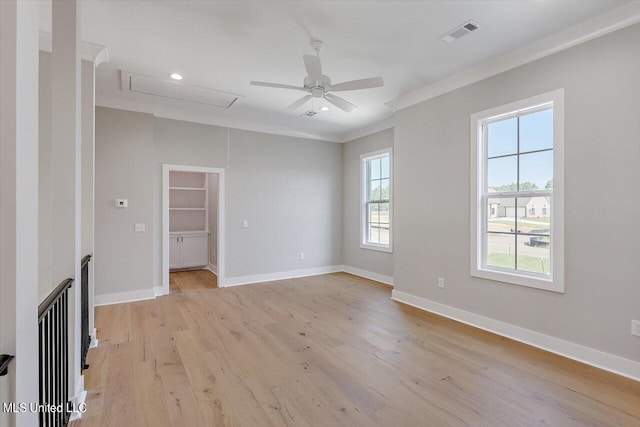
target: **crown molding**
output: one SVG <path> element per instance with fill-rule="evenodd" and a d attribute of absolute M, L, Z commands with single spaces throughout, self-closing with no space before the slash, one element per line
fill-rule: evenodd
<path fill-rule="evenodd" d="M 199 116 L 194 113 L 171 107 L 161 106 L 153 113 L 154 117 L 171 119 L 205 124 L 234 129 L 241 130 L 306 139 L 326 142 L 341 143 L 342 139 L 330 134 L 311 133 L 286 127 L 269 125 L 264 123 L 249 120 L 233 118 L 217 117 L 206 114 Z"/>
<path fill-rule="evenodd" d="M 106 46 L 84 41 L 81 41 L 80 50 L 81 59 L 93 62 L 95 67 L 104 62 L 109 62 L 109 54 Z M 52 53 L 52 34 L 47 32 L 39 31 L 39 50 L 42 51 Z"/>
<path fill-rule="evenodd" d="M 555 34 L 539 40 L 516 50 L 453 75 L 406 94 L 386 103 L 395 112 L 471 84 L 539 59 L 588 41 L 634 24 L 640 22 L 640 1 L 635 1 L 621 6 Z"/>
<path fill-rule="evenodd" d="M 170 119 L 234 129 L 264 133 L 326 142 L 343 143 L 343 139 L 334 134 L 324 133 L 312 133 L 283 126 L 275 126 L 255 121 L 213 115 L 208 112 L 201 112 L 175 107 L 142 102 L 136 100 L 103 94 L 96 97 L 96 106 L 149 114 L 158 118 Z"/>
<path fill-rule="evenodd" d="M 375 133 L 394 127 L 394 119 L 392 116 L 391 118 L 383 120 L 367 126 L 353 130 L 343 135 L 340 141 L 344 143 L 353 141 L 357 139 L 362 138 Z"/>

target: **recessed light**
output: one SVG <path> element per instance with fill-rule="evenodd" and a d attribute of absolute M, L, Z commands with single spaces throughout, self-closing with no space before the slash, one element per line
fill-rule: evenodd
<path fill-rule="evenodd" d="M 184 77 L 180 74 L 176 73 L 173 73 L 169 75 L 170 78 L 174 80 L 182 80 L 183 78 Z"/>
<path fill-rule="evenodd" d="M 330 110 L 329 107 L 325 106 L 323 106 L 319 108 L 321 112 L 322 111 L 328 111 Z"/>

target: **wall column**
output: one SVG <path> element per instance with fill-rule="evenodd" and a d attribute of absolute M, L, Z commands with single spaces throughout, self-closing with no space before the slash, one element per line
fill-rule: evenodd
<path fill-rule="evenodd" d="M 0 125 L 0 352 L 17 356 L 7 376 L 0 377 L 0 400 L 7 402 L 36 402 L 38 398 L 38 331 L 37 327 L 38 287 L 38 67 L 38 6 L 36 2 L 9 0 L 1 0 L 0 5 Z M 0 426 L 30 427 L 38 424 L 38 413 L 5 414 L 0 412 Z"/>
<path fill-rule="evenodd" d="M 82 209 L 81 250 L 81 256 L 94 255 L 94 211 L 95 175 L 94 171 L 95 159 L 94 155 L 95 138 L 95 63 L 83 60 L 81 64 L 81 75 L 82 141 L 81 155 L 82 159 L 81 172 L 81 189 L 82 193 L 81 200 Z M 96 344 L 93 300 L 94 296 L 94 271 L 95 259 L 89 263 L 89 331 L 92 337 L 92 347 Z"/>
<path fill-rule="evenodd" d="M 81 279 L 80 270 L 81 248 L 81 100 L 80 20 L 80 4 L 78 0 L 52 0 L 52 55 L 51 59 L 52 109 L 52 145 L 51 149 L 52 201 L 53 230 L 52 235 L 53 248 L 52 271 L 54 284 L 58 284 L 66 278 L 74 278 L 74 283 L 70 291 L 69 318 L 69 381 L 70 399 L 76 403 L 82 402 L 86 394 L 80 369 L 80 357 Z"/>

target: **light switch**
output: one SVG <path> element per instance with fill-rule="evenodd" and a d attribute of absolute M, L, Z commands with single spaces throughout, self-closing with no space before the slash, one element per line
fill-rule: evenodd
<path fill-rule="evenodd" d="M 242 224 L 242 228 L 247 228 L 249 227 L 249 223 L 248 220 L 243 220 Z"/>
<path fill-rule="evenodd" d="M 144 232 L 146 231 L 145 224 L 143 223 L 136 223 L 134 227 L 135 232 Z"/>
<path fill-rule="evenodd" d="M 118 208 L 127 208 L 128 206 L 128 200 L 126 199 L 116 199 L 115 202 L 115 206 Z"/>

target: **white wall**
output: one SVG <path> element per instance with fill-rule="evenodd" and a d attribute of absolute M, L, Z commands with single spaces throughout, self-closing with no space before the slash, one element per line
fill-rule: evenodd
<path fill-rule="evenodd" d="M 361 196 L 360 155 L 367 153 L 391 147 L 394 145 L 394 129 L 390 128 L 343 144 L 342 151 L 343 185 L 343 264 L 347 266 L 393 278 L 393 254 L 360 248 L 361 204 Z"/>
<path fill-rule="evenodd" d="M 94 214 L 93 210 L 94 202 L 94 113 L 95 109 L 94 94 L 94 63 L 87 61 L 81 61 L 82 99 L 82 149 L 81 153 L 82 157 L 81 179 L 82 193 L 81 204 L 82 202 L 82 239 L 81 252 L 83 256 L 93 253 L 93 248 L 94 236 L 93 232 L 94 224 Z"/>
<path fill-rule="evenodd" d="M 39 223 L 38 227 L 39 241 L 38 251 L 39 255 L 39 301 L 43 301 L 54 287 L 52 268 L 52 233 L 53 221 L 52 214 L 51 161 L 51 53 L 39 52 L 39 59 L 39 190 L 38 194 L 39 198 L 38 207 Z"/>
<path fill-rule="evenodd" d="M 219 174 L 208 174 L 208 226 L 210 234 L 209 235 L 209 263 L 213 266 L 217 268 L 218 263 L 217 258 L 218 221 L 218 201 L 219 191 L 218 187 L 219 183 Z"/>
<path fill-rule="evenodd" d="M 39 51 L 39 199 L 39 224 L 38 228 L 39 242 L 39 301 L 43 300 L 57 284 L 53 281 L 52 264 L 52 248 L 53 240 L 52 236 L 53 220 L 52 214 L 51 135 L 51 53 Z M 94 67 L 91 61 L 81 61 L 82 83 L 82 231 L 82 253 L 86 255 L 93 252 L 93 186 L 94 182 L 93 147 L 94 122 L 93 117 L 94 82 L 93 77 Z"/>
<path fill-rule="evenodd" d="M 340 144 L 236 130 L 230 130 L 230 166 L 226 172 L 226 274 L 228 278 L 342 264 L 342 186 L 341 149 Z M 161 193 L 162 163 L 215 167 L 227 167 L 227 129 L 219 127 L 155 118 L 151 115 L 96 107 L 96 250 L 95 277 L 96 295 L 148 289 L 161 285 Z M 129 208 L 120 210 L 113 207 L 114 198 L 128 198 Z M 134 222 L 146 223 L 147 233 L 133 233 Z M 249 228 L 244 229 L 240 226 L 245 219 L 249 221 Z M 299 252 L 305 252 L 305 261 L 299 261 Z"/>
<path fill-rule="evenodd" d="M 640 50 L 640 25 L 636 25 L 397 112 L 395 119 L 395 247 L 394 268 L 396 289 L 423 298 L 640 362 L 640 340 L 630 334 L 630 319 L 640 319 L 640 200 L 637 196 L 640 179 Z M 469 216 L 470 114 L 553 90 L 565 87 L 565 112 L 566 294 L 560 294 L 469 277 L 470 220 Z M 446 278 L 446 289 L 437 288 L 437 277 Z"/>
<path fill-rule="evenodd" d="M 17 356 L 7 376 L 0 377 L 0 402 L 33 402 L 38 400 L 38 333 L 37 326 L 38 270 L 38 50 L 38 6 L 33 2 L 6 0 L 0 2 L 0 214 L 0 352 Z M 0 426 L 28 427 L 37 425 L 38 417 L 35 413 L 4 414 L 0 410 Z"/>

